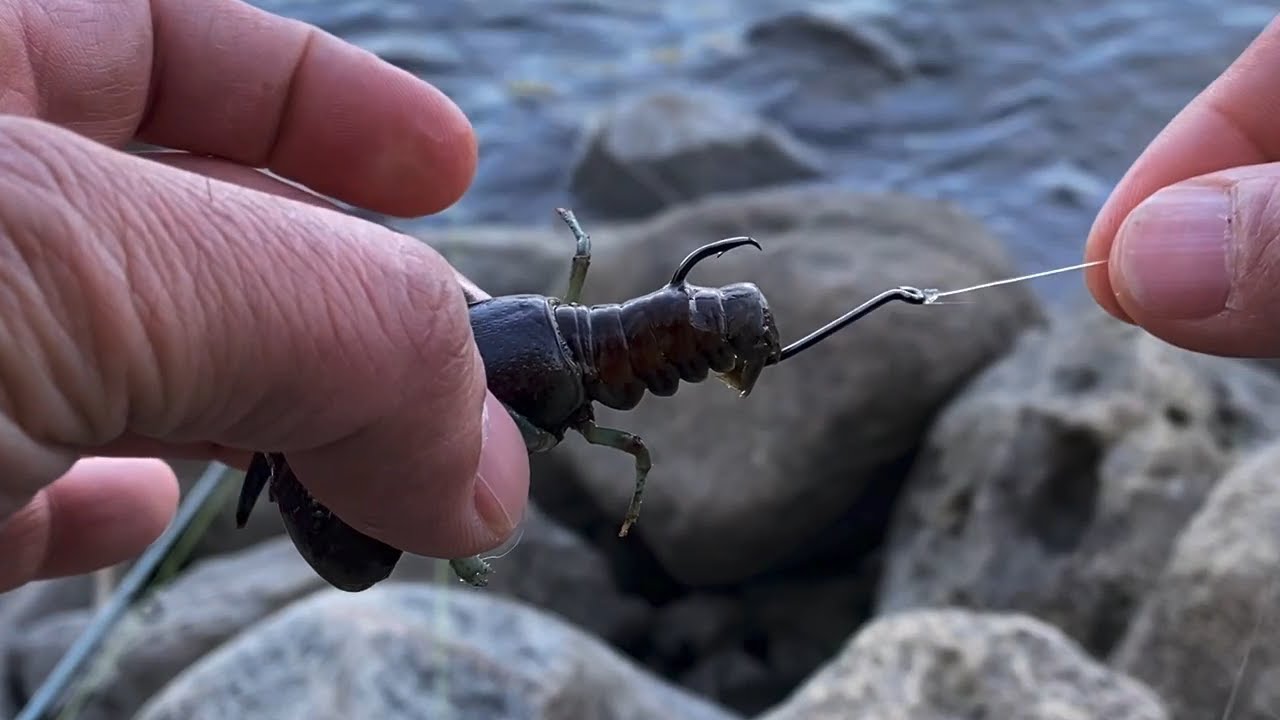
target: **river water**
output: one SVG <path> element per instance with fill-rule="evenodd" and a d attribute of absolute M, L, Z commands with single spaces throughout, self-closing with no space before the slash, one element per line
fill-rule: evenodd
<path fill-rule="evenodd" d="M 710 88 L 785 128 L 827 160 L 827 182 L 864 190 L 898 192 L 953 201 L 985 221 L 1005 241 L 1021 268 L 1030 271 L 1079 262 L 1084 235 L 1112 185 L 1172 115 L 1227 66 L 1278 10 L 1274 4 L 1244 0 L 847 0 L 836 2 L 698 0 L 600 1 L 528 0 L 254 0 L 260 7 L 310 22 L 368 49 L 441 87 L 470 115 L 481 141 L 481 162 L 474 187 L 458 205 L 438 216 L 398 225 L 508 221 L 544 225 L 553 221 L 551 208 L 572 201 L 567 190 L 575 143 L 597 112 L 628 93 L 675 87 Z M 822 24 L 794 24 L 759 43 L 750 32 L 772 18 L 799 10 L 825 19 Z M 1080 277 L 1067 274 L 1037 282 L 1046 299 L 1080 291 Z"/>

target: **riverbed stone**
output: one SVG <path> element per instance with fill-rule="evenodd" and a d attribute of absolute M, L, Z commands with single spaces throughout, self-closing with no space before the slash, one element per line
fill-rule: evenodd
<path fill-rule="evenodd" d="M 129 716 L 171 678 L 215 648 L 244 633 L 253 634 L 261 620 L 301 598 L 328 587 L 301 558 L 287 537 L 281 536 L 237 552 L 229 552 L 194 564 L 189 570 L 145 600 L 136 612 L 128 614 L 115 629 L 106 661 L 95 671 L 93 684 L 84 695 L 79 720 L 109 720 Z M 602 557 L 588 545 L 531 506 L 514 540 L 495 552 L 493 583 L 483 592 L 534 603 L 606 641 L 617 641 L 643 632 L 650 610 L 642 600 L 618 594 Z M 88 609 L 75 605 L 32 618 L 25 626 L 12 628 L 12 638 L 5 652 L 5 686 L 14 692 L 13 704 L 25 702 L 92 619 Z M 391 579 L 403 583 L 454 584 L 458 582 L 444 561 L 405 555 Z"/>
<path fill-rule="evenodd" d="M 952 606 L 1025 612 L 1052 622 L 1100 657 L 1108 654 L 1124 634 L 1138 604 L 1154 588 L 1175 540 L 1223 475 L 1244 454 L 1280 433 L 1280 383 L 1274 375 L 1240 361 L 1185 352 L 1087 305 L 1056 314 L 1050 327 L 1026 332 L 1013 352 L 979 376 L 947 407 L 931 430 L 897 506 L 877 606 L 880 613 L 925 606 Z"/>
<path fill-rule="evenodd" d="M 664 89 L 629 97 L 608 108 L 590 129 L 583 149 L 570 178 L 570 192 L 582 213 L 613 219 L 645 218 L 664 208 L 717 193 L 725 193 L 818 178 L 823 174 L 821 159 L 794 138 L 720 95 L 702 90 Z"/>
<path fill-rule="evenodd" d="M 629 536 L 609 543 L 645 543 L 675 580 L 693 586 L 732 583 L 781 564 L 804 562 L 823 533 L 844 518 L 859 516 L 857 531 L 875 542 L 881 504 L 901 479 L 897 465 L 915 448 L 933 416 L 968 378 L 1004 352 L 1022 330 L 1042 318 L 1040 306 L 1026 286 L 1009 286 L 985 291 L 979 303 L 926 306 L 890 304 L 812 350 L 766 370 L 750 396 L 742 398 L 712 377 L 700 384 L 686 384 L 671 398 L 648 396 L 631 412 L 597 408 L 598 424 L 632 431 L 645 439 L 653 460 L 639 522 Z M 961 288 L 1007 276 L 1013 271 L 998 243 L 977 222 L 948 205 L 915 198 L 844 191 L 766 190 L 691 203 L 636 226 L 595 228 L 596 235 L 617 234 L 596 252 L 585 286 L 587 302 L 625 301 L 664 286 L 679 259 L 702 243 L 747 233 L 762 243 L 763 252 L 747 247 L 702 262 L 689 281 L 706 287 L 750 280 L 764 292 L 784 342 L 794 341 L 882 291 L 907 283 L 932 288 Z M 554 452 L 571 456 L 579 470 L 572 478 L 596 502 L 602 523 L 615 533 L 633 489 L 634 463 L 628 454 L 586 443 L 572 433 Z"/>
<path fill-rule="evenodd" d="M 1272 720 L 1280 707 L 1280 482 L 1275 471 L 1280 462 L 1280 443 L 1274 442 L 1248 456 L 1220 481 L 1175 543 L 1170 561 L 1139 609 L 1130 630 L 1112 658 L 1113 666 L 1147 683 L 1167 700 L 1173 720 L 1198 720 L 1202 718 L 1230 718 L 1234 720 Z"/>
<path fill-rule="evenodd" d="M 390 720 L 431 717 L 484 720 L 642 720 L 732 720 L 737 716 L 649 675 L 593 637 L 547 613 L 516 602 L 469 590 L 392 582 L 356 595 L 327 590 L 292 606 L 200 660 L 170 683 L 137 714 L 138 720 L 230 720 L 234 718 L 375 717 Z"/>
<path fill-rule="evenodd" d="M 798 689 L 786 702 L 760 716 L 757 720 L 834 720 L 854 717 L 864 720 L 954 720 L 958 718 L 998 718 L 1002 720 L 1165 720 L 1169 717 L 1158 696 L 1139 682 L 1104 666 L 1055 628 L 1025 615 L 974 612 L 957 609 L 906 611 L 877 620 L 860 631 L 828 665 Z"/>

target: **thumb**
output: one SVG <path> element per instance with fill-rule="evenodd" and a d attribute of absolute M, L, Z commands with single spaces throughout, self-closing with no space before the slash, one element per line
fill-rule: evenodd
<path fill-rule="evenodd" d="M 1131 320 L 1156 336 L 1183 348 L 1217 355 L 1258 357 L 1280 355 L 1280 325 L 1273 316 L 1280 307 L 1280 204 L 1280 164 L 1266 164 L 1213 173 L 1171 185 L 1151 195 L 1127 216 L 1112 247 L 1108 269 L 1116 300 Z"/>
<path fill-rule="evenodd" d="M 483 364 L 473 343 L 465 303 L 448 263 L 422 243 L 356 218 L 208 178 L 122 153 L 46 123 L 0 116 L 0 356 L 0 519 L 67 472 L 76 455 L 99 452 L 125 439 L 282 451 L 311 493 L 354 528 L 414 554 L 456 558 L 499 545 L 511 533 L 527 500 L 528 460 L 519 430 L 486 390 Z"/>

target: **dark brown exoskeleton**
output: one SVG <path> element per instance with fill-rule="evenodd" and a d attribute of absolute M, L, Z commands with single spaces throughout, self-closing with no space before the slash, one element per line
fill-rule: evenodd
<path fill-rule="evenodd" d="M 668 284 L 651 293 L 619 304 L 585 306 L 578 303 L 590 261 L 590 240 L 570 211 L 557 210 L 578 242 L 564 299 L 535 295 L 517 295 L 480 299 L 468 295 L 471 328 L 485 367 L 489 391 L 502 401 L 521 431 L 529 453 L 549 451 L 572 429 L 589 443 L 615 448 L 635 457 L 635 487 L 619 535 L 624 537 L 638 516 L 651 459 L 643 439 L 624 431 L 595 424 L 593 403 L 620 410 L 632 410 L 647 392 L 659 396 L 673 396 L 681 382 L 702 382 L 712 371 L 744 397 L 750 393 L 764 368 L 800 352 L 889 301 L 928 302 L 924 292 L 907 286 L 887 291 L 784 349 L 766 298 L 753 283 L 738 283 L 713 289 L 689 284 L 685 278 L 698 262 L 740 246 L 761 246 L 750 237 L 727 238 L 697 249 L 680 263 Z M 269 486 L 269 498 L 276 503 L 292 541 L 310 566 L 333 587 L 357 592 L 388 578 L 403 552 L 351 528 L 308 493 L 280 453 L 256 453 L 244 479 L 237 512 L 237 524 L 243 527 L 262 489 Z M 450 560 L 456 575 L 472 585 L 485 585 L 490 566 L 482 558 L 474 557 Z"/>

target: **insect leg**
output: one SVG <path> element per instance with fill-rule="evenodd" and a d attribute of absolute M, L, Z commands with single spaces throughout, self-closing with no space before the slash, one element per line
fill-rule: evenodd
<path fill-rule="evenodd" d="M 247 524 L 249 517 L 258 498 L 272 477 L 272 469 L 270 461 L 266 454 L 258 452 L 253 454 L 251 461 L 244 478 L 237 505 L 235 520 L 238 529 L 243 529 Z"/>
<path fill-rule="evenodd" d="M 548 451 L 558 445 L 560 439 L 555 435 L 536 426 L 530 421 L 504 403 L 504 407 L 520 431 L 527 450 L 530 454 Z"/>
<path fill-rule="evenodd" d="M 568 303 L 578 303 L 581 299 L 582 290 L 586 277 L 591 256 L 590 238 L 580 225 L 573 212 L 567 209 L 560 208 L 556 211 L 562 219 L 568 226 L 577 243 L 576 252 L 572 259 L 570 276 L 567 291 L 562 299 Z"/>
<path fill-rule="evenodd" d="M 296 549 L 317 574 L 334 587 L 349 592 L 359 592 L 385 580 L 394 569 L 403 553 L 398 549 L 363 533 L 350 526 L 314 497 L 299 481 L 283 455 L 273 453 L 271 489 L 285 528 Z"/>
<path fill-rule="evenodd" d="M 619 537 L 625 537 L 638 518 L 646 477 L 652 466 L 650 454 L 645 444 L 641 438 L 625 431 L 598 426 L 591 419 L 578 424 L 575 429 L 591 444 L 610 447 L 633 455 L 635 459 L 635 484 L 632 498 L 628 506 L 627 512 L 619 532 Z"/>
<path fill-rule="evenodd" d="M 519 413 L 504 404 L 504 407 L 519 429 L 529 454 L 547 451 L 556 446 L 560 440 L 557 436 L 538 427 Z M 485 587 L 488 582 L 487 578 L 492 566 L 479 556 L 453 559 L 449 561 L 454 572 L 463 582 L 476 587 Z"/>
<path fill-rule="evenodd" d="M 449 561 L 450 566 L 456 575 L 464 582 L 474 587 L 485 587 L 488 583 L 487 577 L 492 568 L 486 561 L 478 556 L 472 556 L 466 558 L 454 559 Z"/>

